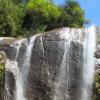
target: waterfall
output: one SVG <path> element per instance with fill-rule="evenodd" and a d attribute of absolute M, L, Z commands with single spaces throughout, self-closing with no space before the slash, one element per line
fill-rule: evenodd
<path fill-rule="evenodd" d="M 95 62 L 94 57 L 94 53 L 96 49 L 96 41 L 95 37 L 96 31 L 95 26 L 92 26 L 92 27 L 85 29 L 63 28 L 56 31 L 55 30 L 50 32 L 47 33 L 49 34 L 36 35 L 27 39 L 17 40 L 15 40 L 13 44 L 7 45 L 3 45 L 8 49 L 12 51 L 8 51 L 8 53 L 5 65 L 5 100 L 58 100 L 92 100 L 92 87 L 94 79 L 94 64 Z M 4 39 L 0 38 L 0 42 Z M 15 82 L 13 81 L 11 80 L 15 80 Z"/>
<path fill-rule="evenodd" d="M 96 50 L 96 41 L 95 37 L 96 39 L 95 26 L 92 26 L 86 30 L 85 38 L 84 45 L 84 49 L 83 53 L 84 59 L 83 72 L 82 76 L 83 74 L 83 82 L 82 86 L 83 86 L 82 92 L 82 96 L 81 100 L 92 100 L 92 89 L 94 78 L 94 62 L 95 64 L 94 54 Z"/>
<path fill-rule="evenodd" d="M 62 58 L 62 62 L 60 67 L 60 71 L 58 77 L 58 81 L 56 83 L 55 87 L 55 91 L 54 100 L 73 100 L 69 92 L 70 92 L 70 85 L 72 78 L 76 77 L 72 75 L 70 75 L 72 68 L 71 70 L 70 61 L 71 63 L 70 59 L 71 55 L 70 56 L 71 50 L 71 45 L 72 45 L 71 43 L 72 41 L 77 42 L 83 44 L 83 62 L 84 62 L 82 70 L 82 85 L 78 87 L 81 87 L 82 88 L 82 92 L 80 89 L 80 94 L 81 92 L 82 96 L 79 95 L 78 100 L 92 100 L 91 95 L 92 97 L 92 87 L 94 76 L 94 53 L 96 48 L 95 33 L 96 35 L 95 31 L 95 27 L 93 26 L 87 29 L 81 30 L 83 29 L 79 30 L 81 29 L 78 30 L 74 29 L 63 29 L 61 33 L 62 33 L 64 34 L 60 34 L 60 38 L 66 39 L 65 40 L 64 54 Z M 76 95 L 78 96 L 78 92 Z M 81 84 L 81 79 L 80 82 Z"/>
<path fill-rule="evenodd" d="M 16 99 L 14 100 L 27 100 L 25 97 L 25 86 L 26 88 L 25 84 L 27 84 L 28 80 L 27 82 L 28 78 L 27 80 L 28 77 L 30 66 L 31 55 L 32 49 L 34 45 L 34 42 L 36 38 L 38 35 L 36 35 L 32 37 L 28 40 L 30 41 L 27 41 L 27 45 L 26 49 L 27 47 L 24 57 L 24 61 L 22 62 L 22 66 L 20 67 L 22 67 L 20 71 L 18 71 L 16 83 Z"/>
<path fill-rule="evenodd" d="M 71 69 L 70 66 L 71 68 L 70 62 L 71 64 L 71 55 L 70 55 L 72 48 L 71 48 L 73 40 L 75 43 L 80 42 L 78 43 L 83 43 L 84 34 L 84 30 L 80 29 L 76 29 L 70 28 L 72 29 L 66 28 L 65 28 L 59 32 L 62 34 L 60 34 L 60 38 L 64 39 L 64 51 L 62 59 L 60 66 L 60 70 L 57 77 L 58 77 L 58 79 L 56 83 L 55 84 L 55 90 L 54 99 L 52 100 L 72 100 L 69 92 L 70 88 L 71 77 L 72 79 L 74 76 L 72 78 L 70 74 L 71 73 Z"/>
<path fill-rule="evenodd" d="M 14 61 L 12 61 L 9 59 L 7 59 L 5 64 L 5 69 L 11 73 L 13 73 L 14 77 L 16 79 L 16 85 L 19 85 L 20 84 L 20 80 L 19 83 L 17 84 L 17 79 L 18 79 L 18 73 L 19 73 L 19 69 L 18 69 L 18 62 L 16 60 L 17 59 L 18 53 L 21 46 L 21 44 L 23 40 L 19 40 L 20 41 L 14 42 L 14 44 L 10 46 L 13 47 L 17 50 L 16 55 Z M 4 98 L 5 100 L 12 100 L 14 97 L 12 97 L 12 94 L 10 93 L 10 83 L 9 83 L 9 78 L 8 77 L 6 77 L 6 75 L 5 75 L 5 95 Z M 22 89 L 20 89 L 21 90 L 20 92 L 20 95 L 19 96 L 22 96 L 22 92 L 21 91 L 22 91 Z M 22 86 L 19 86 L 20 88 L 22 88 Z M 13 94 L 13 96 L 15 95 Z M 6 73 L 5 73 L 6 74 Z M 14 84 L 14 83 L 13 84 Z M 14 90 L 13 90 L 14 91 Z"/>
<path fill-rule="evenodd" d="M 15 90 L 15 100 L 20 100 L 21 99 L 21 100 L 27 100 L 24 98 L 24 90 L 23 89 L 22 77 L 20 73 L 22 73 L 20 72 L 20 69 L 18 65 L 18 62 L 17 62 L 17 73 L 16 73 L 16 90 Z M 16 57 L 15 57 L 15 60 L 17 60 L 18 54 L 19 54 L 19 50 L 20 50 L 20 48 L 23 41 L 17 44 L 20 44 L 18 45 L 17 46 L 15 45 L 16 50 L 18 51 L 16 52 Z M 15 43 L 16 44 L 16 43 Z"/>
<path fill-rule="evenodd" d="M 68 65 L 69 61 L 69 53 L 68 55 L 70 48 L 70 41 L 67 42 L 66 40 L 65 43 L 64 50 L 65 50 L 63 55 L 62 62 L 60 66 L 60 73 L 58 74 L 60 74 L 58 78 L 58 82 L 56 84 L 56 88 L 54 98 L 54 100 L 70 100 L 69 93 L 68 95 L 68 90 L 69 86 L 68 88 L 69 82 L 69 63 Z M 66 73 L 65 75 L 66 71 L 65 73 L 66 67 L 64 66 L 67 66 L 67 76 L 66 78 Z M 63 87 L 64 91 L 65 90 L 66 94 L 65 96 L 62 89 Z M 66 88 L 64 89 L 65 84 L 66 86 Z"/>
<path fill-rule="evenodd" d="M 14 100 L 27 100 L 25 96 L 25 89 L 27 88 L 25 88 L 27 84 L 28 80 L 27 77 L 28 79 L 28 74 L 30 69 L 30 65 L 31 55 L 32 49 L 34 45 L 34 42 L 36 38 L 38 35 L 34 35 L 34 36 L 30 38 L 26 41 L 25 39 L 23 40 L 19 40 L 14 42 L 11 46 L 12 47 L 16 49 L 16 53 L 15 57 L 13 61 L 8 59 L 6 61 L 5 67 L 7 71 L 9 71 L 13 73 L 15 80 L 16 87 L 15 90 L 12 91 L 15 91 L 13 97 L 12 94 L 9 92 L 11 87 L 9 86 L 11 83 L 9 85 L 9 82 L 7 78 L 5 76 L 5 95 L 4 99 L 7 100 L 13 100 L 14 97 Z M 19 55 L 20 49 L 22 45 L 22 43 L 26 43 L 26 47 L 25 50 L 26 48 L 24 55 L 21 56 L 25 58 L 24 59 L 23 62 L 20 63 L 22 63 L 20 67 L 18 60 L 17 62 L 17 60 Z"/>

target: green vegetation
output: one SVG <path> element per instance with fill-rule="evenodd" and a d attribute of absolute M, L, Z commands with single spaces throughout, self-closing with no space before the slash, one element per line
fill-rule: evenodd
<path fill-rule="evenodd" d="M 0 81 L 3 81 L 4 71 L 4 58 L 3 53 L 0 53 Z"/>
<path fill-rule="evenodd" d="M 4 65 L 2 64 L 0 64 L 0 81 L 3 81 L 3 77 L 4 69 Z"/>
<path fill-rule="evenodd" d="M 3 91 L 2 93 L 3 89 L 4 84 L 3 86 L 4 76 L 4 65 L 2 64 L 0 64 L 0 99 L 2 96 Z"/>
<path fill-rule="evenodd" d="M 3 85 L 4 79 L 4 57 L 3 53 L 0 53 L 0 99 L 2 96 L 3 91 L 2 93 L 3 89 L 4 83 Z"/>
<path fill-rule="evenodd" d="M 97 74 L 96 72 L 95 79 L 95 92 L 94 90 L 95 97 L 94 95 L 94 100 L 100 100 L 100 72 L 98 72 Z"/>
<path fill-rule="evenodd" d="M 11 1 L 13 0 L 0 0 L 0 36 L 15 36 L 20 28 L 21 28 L 21 24 L 22 20 L 21 20 L 24 15 L 23 6 L 25 5 L 20 4 L 16 5 Z"/>
<path fill-rule="evenodd" d="M 45 31 L 47 27 L 49 22 L 52 22 L 57 20 L 61 13 L 60 9 L 58 8 L 60 7 L 55 6 L 52 2 L 48 1 L 48 2 L 45 0 L 31 0 L 27 3 L 26 10 L 26 14 L 24 18 L 23 18 L 24 20 L 22 26 L 25 30 L 26 28 L 27 30 L 35 33 Z M 31 20 L 26 20 L 29 19 Z"/>
<path fill-rule="evenodd" d="M 39 32 L 42 32 L 57 28 L 62 27 L 74 27 L 76 28 L 83 27 L 86 22 L 87 22 L 85 17 L 84 14 L 84 10 L 83 10 L 78 2 L 74 0 L 67 0 L 63 6 L 59 6 L 54 4 L 52 1 L 53 0 L 26 0 L 26 2 L 23 2 L 23 0 L 0 0 L 0 36 L 12 36 L 17 37 L 15 36 L 20 36 L 24 37 L 25 36 L 29 36 L 33 34 L 35 34 Z"/>
<path fill-rule="evenodd" d="M 64 9 L 64 14 L 66 15 L 66 19 L 65 17 L 64 20 L 65 25 L 64 23 L 65 26 L 74 27 L 83 27 L 84 24 L 86 20 L 85 21 L 84 14 L 84 10 L 81 9 L 83 8 L 81 8 L 79 3 L 74 1 L 75 0 L 68 0 L 65 4 Z M 68 19 L 69 21 L 70 22 L 67 21 Z"/>

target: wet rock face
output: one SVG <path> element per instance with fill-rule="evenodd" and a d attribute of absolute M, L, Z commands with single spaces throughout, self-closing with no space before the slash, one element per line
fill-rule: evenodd
<path fill-rule="evenodd" d="M 65 41 L 61 39 L 59 39 L 57 35 L 53 36 L 53 39 L 51 36 L 53 35 L 48 34 L 50 35 L 42 36 L 42 42 L 40 38 L 38 38 L 36 39 L 35 44 L 33 48 L 31 60 L 31 66 L 29 74 L 28 82 L 28 98 L 34 100 L 53 100 L 55 94 L 55 90 L 56 84 L 55 84 L 58 80 L 60 68 L 61 66 L 62 60 L 64 53 L 64 45 Z M 70 57 L 70 71 L 69 75 L 70 79 L 69 86 L 69 95 L 71 96 L 71 100 L 79 100 L 80 95 L 81 97 L 81 91 L 80 93 L 81 87 L 82 76 L 83 54 L 83 48 L 82 44 L 77 43 L 72 41 L 71 44 L 69 55 Z M 61 87 L 62 91 L 62 97 L 65 97 L 66 95 L 66 90 L 67 82 L 65 85 Z M 66 73 L 68 69 L 67 70 L 67 65 L 66 68 Z M 63 99 L 61 100 L 65 100 L 67 99 Z M 65 81 L 66 82 L 66 79 Z"/>
<path fill-rule="evenodd" d="M 65 43 L 65 40 L 60 38 L 56 31 L 52 31 L 45 34 L 37 37 L 35 41 L 34 46 L 32 49 L 31 60 L 31 64 L 28 76 L 27 82 L 26 82 L 27 84 L 25 88 L 26 96 L 27 99 L 28 97 L 28 100 L 54 100 L 55 90 L 56 84 L 58 81 L 59 73 L 62 61 L 63 56 L 65 51 L 64 47 Z M 69 73 L 70 71 L 69 75 L 70 79 L 68 85 L 69 83 L 69 87 L 66 91 L 67 82 L 66 84 L 66 77 L 64 85 L 61 88 L 62 93 L 62 97 L 60 98 L 64 98 L 61 100 L 66 100 L 66 94 L 67 90 L 69 92 L 70 100 L 79 100 L 79 99 L 81 95 L 80 89 L 81 90 L 82 73 L 83 59 L 83 45 L 80 43 L 72 41 L 70 45 L 69 55 L 70 57 L 69 66 L 70 64 Z M 10 72 L 6 69 L 5 70 L 5 81 L 7 84 L 8 85 L 10 94 L 12 95 L 10 99 L 8 100 L 14 100 L 15 82 L 16 80 L 14 76 L 14 73 Z M 17 52 L 15 48 L 9 44 L 8 45 L 5 41 L 4 43 L 0 44 L 0 50 L 4 51 L 9 59 L 12 61 L 14 60 Z M 24 58 L 23 56 L 25 52 L 26 48 L 26 45 L 22 44 L 24 45 L 20 48 L 20 51 L 17 58 L 17 62 L 19 62 L 19 66 L 21 66 L 22 63 Z M 67 66 L 66 65 L 65 72 L 68 72 Z M 67 73 L 64 74 L 67 75 Z M 12 43 L 13 45 L 13 42 Z"/>
<path fill-rule="evenodd" d="M 28 77 L 29 83 L 29 88 L 28 92 L 31 96 L 30 98 L 34 100 L 52 100 L 52 98 L 54 94 L 54 86 L 53 82 L 55 81 L 58 69 L 62 60 L 62 57 L 64 52 L 63 48 L 64 44 L 64 42 L 59 40 L 59 41 L 55 39 L 56 40 L 50 40 L 52 39 L 46 36 L 45 36 L 41 38 L 44 40 L 42 41 L 40 41 L 40 38 L 37 38 L 35 42 L 34 49 L 33 47 L 31 62 L 31 66 L 29 74 L 29 79 Z M 61 48 L 59 45 L 60 43 L 62 46 Z M 43 44 L 40 43 L 42 42 Z"/>
<path fill-rule="evenodd" d="M 71 100 L 80 100 L 81 96 L 81 91 L 82 85 L 81 87 L 82 78 L 82 74 L 83 60 L 83 49 L 82 45 L 81 45 L 78 43 L 76 43 L 72 42 L 71 45 L 70 52 L 70 56 L 69 54 L 70 58 L 70 62 L 69 66 L 70 64 L 69 73 L 70 80 L 69 85 L 69 94 L 71 98 Z"/>
<path fill-rule="evenodd" d="M 6 90 L 5 88 L 4 95 L 5 95 L 4 100 L 8 100 L 6 99 L 10 100 L 14 100 L 14 92 L 16 87 L 15 86 L 15 78 L 13 73 L 9 71 L 6 70 L 5 73 L 5 81 L 6 85 L 5 83 Z M 8 94 L 10 95 L 7 95 Z"/>

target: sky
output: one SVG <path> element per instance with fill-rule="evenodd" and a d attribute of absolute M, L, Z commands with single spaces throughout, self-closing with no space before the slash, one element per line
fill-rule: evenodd
<path fill-rule="evenodd" d="M 89 19 L 91 23 L 89 24 L 96 25 L 100 26 L 100 0 L 78 0 L 76 1 L 80 1 L 79 2 L 81 6 L 85 11 L 85 15 L 87 19 Z M 61 4 L 60 5 L 64 4 L 64 1 L 66 0 L 55 0 L 53 1 L 57 4 Z"/>

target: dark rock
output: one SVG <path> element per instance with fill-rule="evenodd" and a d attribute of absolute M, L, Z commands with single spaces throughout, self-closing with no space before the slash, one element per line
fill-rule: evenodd
<path fill-rule="evenodd" d="M 100 57 L 100 50 L 97 50 L 95 53 L 95 56 L 98 60 Z"/>
<path fill-rule="evenodd" d="M 5 100 L 14 100 L 14 96 L 15 88 L 15 79 L 14 75 L 11 71 L 5 70 L 5 87 L 4 96 Z M 9 94 L 9 95 L 8 96 L 8 94 Z"/>

